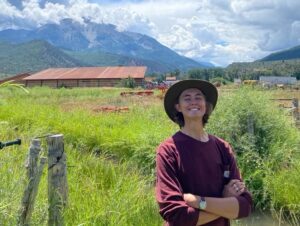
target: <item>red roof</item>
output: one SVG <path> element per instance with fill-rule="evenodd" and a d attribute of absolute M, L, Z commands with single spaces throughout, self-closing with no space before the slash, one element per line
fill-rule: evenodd
<path fill-rule="evenodd" d="M 129 76 L 132 78 L 145 78 L 145 73 L 147 68 L 142 66 L 138 67 L 138 66 L 120 66 L 116 67 L 88 67 L 66 68 L 50 68 L 36 73 L 23 79 L 26 80 L 55 80 L 59 79 L 63 80 L 68 79 L 95 79 L 104 78 L 102 79 L 109 78 L 107 79 L 116 78 L 128 78 Z"/>

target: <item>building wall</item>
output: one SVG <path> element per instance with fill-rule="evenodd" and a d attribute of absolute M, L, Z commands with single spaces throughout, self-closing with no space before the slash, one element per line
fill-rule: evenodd
<path fill-rule="evenodd" d="M 25 84 L 26 87 L 43 86 L 42 85 L 41 81 L 37 80 L 39 81 L 28 81 L 26 80 L 24 84 Z"/>
<path fill-rule="evenodd" d="M 278 84 L 295 84 L 297 81 L 298 80 L 294 77 L 283 77 L 277 76 L 279 77 L 273 76 L 260 76 L 259 80 L 260 80 L 261 83 Z"/>
<path fill-rule="evenodd" d="M 75 80 L 75 79 L 73 80 L 58 80 L 58 87 L 63 87 L 67 88 L 78 87 L 79 81 L 80 80 Z"/>
<path fill-rule="evenodd" d="M 40 86 L 48 86 L 53 88 L 64 87 L 68 88 L 77 87 L 114 87 L 120 84 L 121 80 L 122 79 L 85 79 L 87 80 L 82 79 L 78 80 L 74 79 L 75 80 L 28 80 L 24 83 L 27 87 Z M 144 82 L 144 78 L 137 78 L 139 79 L 135 79 L 136 85 L 138 86 L 142 86 Z"/>

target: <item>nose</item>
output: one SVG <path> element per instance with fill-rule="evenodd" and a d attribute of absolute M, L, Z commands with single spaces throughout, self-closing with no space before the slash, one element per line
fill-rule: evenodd
<path fill-rule="evenodd" d="M 192 98 L 190 104 L 193 105 L 197 105 L 199 101 L 195 98 Z"/>

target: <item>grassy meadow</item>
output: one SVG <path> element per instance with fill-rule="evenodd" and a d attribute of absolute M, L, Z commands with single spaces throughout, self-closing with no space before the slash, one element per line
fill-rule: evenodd
<path fill-rule="evenodd" d="M 31 138 L 49 134 L 64 133 L 65 149 L 67 155 L 69 196 L 68 208 L 64 212 L 66 225 L 111 225 L 146 226 L 162 224 L 154 197 L 154 184 L 155 150 L 158 144 L 178 129 L 167 117 L 163 109 L 161 94 L 157 91 L 154 96 L 142 97 L 137 96 L 121 97 L 120 92 L 127 89 L 115 88 L 64 89 L 32 88 L 27 94 L 20 89 L 11 87 L 0 88 L 0 142 L 20 138 L 24 143 L 20 146 L 8 147 L 0 151 L 0 225 L 15 225 L 26 181 L 25 161 Z M 276 91 L 265 91 L 243 88 L 227 92 L 220 90 L 220 101 L 207 126 L 207 131 L 228 140 L 235 149 L 242 174 L 255 199 L 256 210 L 271 211 L 277 217 L 288 216 L 293 223 L 298 222 L 300 211 L 299 175 L 300 165 L 299 147 L 300 135 L 286 111 L 278 108 L 270 99 L 280 94 Z M 47 225 L 47 173 L 45 169 L 41 182 L 32 218 L 32 225 Z M 129 112 L 110 113 L 98 111 L 101 106 L 129 107 Z M 43 155 L 46 155 L 45 141 L 43 139 Z M 253 132 L 249 132 L 250 125 Z"/>

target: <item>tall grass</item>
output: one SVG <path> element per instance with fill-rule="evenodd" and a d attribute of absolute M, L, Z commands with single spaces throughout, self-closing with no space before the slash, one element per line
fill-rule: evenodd
<path fill-rule="evenodd" d="M 161 220 L 157 214 L 157 209 L 156 204 L 153 198 L 154 194 L 153 187 L 148 178 L 140 175 L 138 169 L 125 163 L 119 164 L 100 157 L 94 156 L 93 154 L 81 153 L 67 146 L 66 149 L 68 159 L 69 202 L 64 215 L 66 225 L 129 225 L 161 225 Z M 25 184 L 25 172 L 22 165 L 26 156 L 26 150 L 21 150 L 25 148 L 11 148 L 2 153 L 0 164 L 1 166 L 0 176 L 2 177 L 0 188 L 1 199 L 0 204 L 0 225 L 16 225 L 17 216 Z M 39 187 L 39 193 L 36 201 L 32 218 L 32 225 L 47 225 L 47 188 L 46 186 L 47 176 L 45 171 Z"/>
<path fill-rule="evenodd" d="M 222 95 L 216 110 L 211 119 L 208 129 L 231 143 L 236 153 L 239 165 L 245 180 L 254 197 L 256 209 L 264 210 L 277 208 L 278 212 L 283 207 L 292 213 L 294 218 L 300 216 L 300 210 L 299 205 L 300 193 L 295 190 L 300 180 L 299 173 L 299 169 L 300 157 L 299 153 L 300 135 L 294 124 L 292 117 L 285 111 L 278 108 L 274 102 L 270 100 L 273 97 L 268 92 L 244 88 L 232 93 Z"/>
<path fill-rule="evenodd" d="M 26 96 L 22 95 L 10 98 L 9 103 L 3 105 L 0 115 L 1 120 L 8 121 L 16 125 L 22 131 L 26 131 L 33 137 L 55 132 L 64 133 L 67 142 L 80 150 L 91 151 L 114 156 L 121 160 L 124 159 L 127 161 L 133 158 L 135 163 L 148 169 L 153 168 L 154 164 L 153 160 L 155 154 L 154 150 L 161 140 L 165 138 L 174 131 L 175 126 L 170 124 L 163 113 L 162 105 L 160 99 L 153 97 L 150 103 L 146 103 L 144 98 L 138 97 L 120 98 L 118 89 L 113 89 L 111 96 L 107 98 L 109 90 L 94 90 L 94 92 L 81 90 L 69 90 L 74 96 L 69 95 L 68 90 L 57 90 L 55 94 L 50 95 L 46 92 L 44 97 L 45 89 L 41 89 L 40 97 L 36 94 L 35 90 L 31 90 L 30 94 Z M 106 105 L 117 105 L 113 103 L 129 107 L 130 111 L 126 113 L 96 113 L 92 111 L 94 107 Z M 67 104 L 72 103 L 71 110 Z M 86 96 L 86 99 L 82 99 L 82 96 Z M 145 165 L 146 158 L 149 161 Z M 79 95 L 82 91 L 83 95 Z M 13 94 L 9 93 L 8 96 Z"/>
<path fill-rule="evenodd" d="M 69 205 L 65 213 L 66 225 L 162 225 L 154 198 L 153 175 L 155 148 L 163 137 L 161 135 L 165 133 L 165 138 L 172 128 L 164 127 L 160 117 L 162 110 L 160 100 L 155 97 L 151 101 L 155 104 L 145 114 L 144 107 L 149 104 L 142 99 L 133 97 L 120 99 L 119 94 L 120 90 L 71 90 L 55 90 L 50 96 L 49 89 L 31 89 L 27 96 L 13 90 L 1 90 L 0 96 L 5 97 L 5 104 L 1 103 L 0 120 L 0 140 L 7 140 L 21 137 L 25 143 L 19 148 L 8 148 L 1 153 L 0 172 L 1 178 L 6 178 L 5 183 L 0 184 L 2 193 L 0 213 L 0 223 L 6 225 L 12 225 L 16 223 L 16 218 L 25 184 L 25 171 L 22 165 L 26 157 L 26 147 L 29 147 L 29 140 L 34 137 L 46 134 L 59 132 L 64 134 L 68 159 Z M 46 225 L 47 219 L 47 206 L 46 187 L 46 180 L 45 175 L 41 183 L 33 217 L 33 225 Z M 127 113 L 96 113 L 92 111 L 95 106 L 113 104 L 128 105 L 131 111 Z M 73 103 L 70 109 L 68 103 Z"/>
<path fill-rule="evenodd" d="M 25 159 L 30 140 L 34 137 L 52 133 L 64 133 L 68 159 L 69 205 L 64 214 L 68 225 L 161 225 L 153 190 L 155 149 L 160 142 L 175 132 L 179 128 L 170 122 L 163 110 L 162 101 L 157 94 L 151 97 L 122 97 L 118 94 L 125 89 L 62 89 L 34 88 L 29 90 L 29 94 L 24 94 L 20 90 L 0 89 L 0 140 L 7 140 L 21 137 L 25 143 L 20 147 L 8 148 L 0 152 L 0 178 L 4 178 L 0 186 L 0 221 L 4 225 L 14 225 L 25 184 L 25 170 L 22 166 Z M 218 135 L 231 143 L 237 154 L 239 164 L 246 183 L 254 195 L 256 207 L 262 209 L 283 208 L 297 215 L 300 211 L 296 204 L 300 200 L 295 188 L 298 184 L 299 157 L 297 153 L 299 142 L 299 132 L 293 127 L 290 118 L 274 106 L 266 92 L 243 89 L 232 93 L 222 95 L 207 127 L 208 132 Z M 40 188 L 33 218 L 34 225 L 46 225 L 47 214 L 46 180 L 44 175 Z M 97 107 L 106 105 L 129 106 L 129 112 L 121 113 L 109 113 L 92 111 Z M 286 176 L 290 184 L 283 189 L 280 185 Z M 254 129 L 254 133 L 249 133 L 249 121 Z"/>

